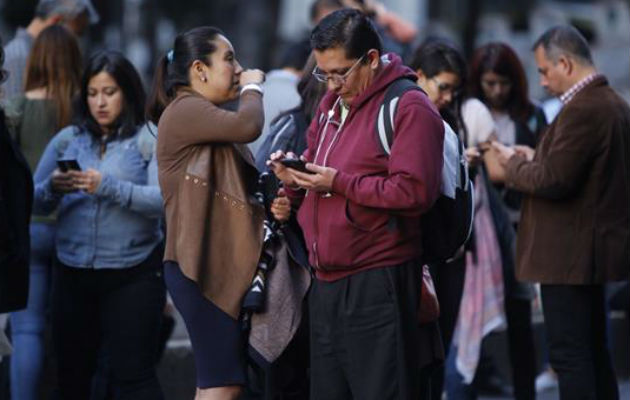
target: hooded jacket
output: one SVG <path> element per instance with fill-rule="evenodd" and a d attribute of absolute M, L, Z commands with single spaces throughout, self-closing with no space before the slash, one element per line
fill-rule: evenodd
<path fill-rule="evenodd" d="M 402 63 L 398 55 L 388 54 L 382 58 L 382 66 L 369 87 L 355 97 L 342 125 L 338 97 L 334 92 L 328 92 L 321 101 L 318 111 L 307 132 L 307 150 L 303 153 L 307 160 L 321 166 L 331 167 L 337 170 L 330 196 L 310 191 L 289 191 L 299 204 L 298 219 L 303 230 L 309 253 L 309 261 L 315 268 L 317 279 L 333 281 L 366 269 L 396 265 L 421 257 L 421 245 L 420 216 L 433 205 L 440 192 L 444 128 L 438 111 L 425 94 L 419 91 L 408 91 L 400 99 L 394 121 L 394 139 L 389 158 L 383 151 L 375 129 L 378 112 L 388 85 L 396 79 L 405 78 L 416 80 L 416 75 Z"/>

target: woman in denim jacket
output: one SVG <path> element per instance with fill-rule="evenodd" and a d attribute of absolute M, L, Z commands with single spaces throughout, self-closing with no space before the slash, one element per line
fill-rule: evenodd
<path fill-rule="evenodd" d="M 52 314 L 54 339 L 58 363 L 57 370 L 58 397 L 65 399 L 86 399 L 90 397 L 90 389 L 99 354 L 106 354 L 116 399 L 161 399 L 162 395 L 155 373 L 155 358 L 161 314 L 165 300 L 165 289 L 162 274 L 163 235 L 160 226 L 162 203 L 153 154 L 155 141 L 144 123 L 143 111 L 145 96 L 138 73 L 120 53 L 104 52 L 91 57 L 83 76 L 76 116 L 77 124 L 61 130 L 46 148 L 35 175 L 36 186 L 34 213 L 49 214 L 58 208 L 56 246 L 57 264 L 53 276 Z M 76 160 L 81 170 L 66 169 L 58 160 Z"/>

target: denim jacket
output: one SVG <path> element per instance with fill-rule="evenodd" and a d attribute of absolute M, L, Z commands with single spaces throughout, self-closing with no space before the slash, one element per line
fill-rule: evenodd
<path fill-rule="evenodd" d="M 71 267 L 101 269 L 118 269 L 132 267 L 142 262 L 163 238 L 160 223 L 163 213 L 162 197 L 157 180 L 157 162 L 154 156 L 155 140 L 147 126 L 142 127 L 131 137 L 108 142 L 102 159 L 100 155 L 101 142 L 88 132 L 76 126 L 69 126 L 60 131 L 48 144 L 39 163 L 34 177 L 35 185 L 34 214 L 47 215 L 58 209 L 56 240 L 57 256 L 62 263 Z M 102 173 L 102 181 L 96 193 L 92 195 L 82 191 L 65 194 L 54 192 L 51 185 L 51 174 L 56 168 L 58 159 L 76 159 L 83 171 L 92 168 Z M 154 126 L 152 131 L 157 132 Z"/>

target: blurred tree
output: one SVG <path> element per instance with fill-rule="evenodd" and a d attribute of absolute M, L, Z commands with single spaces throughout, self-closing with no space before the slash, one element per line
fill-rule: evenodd
<path fill-rule="evenodd" d="M 280 0 L 251 0 L 239 2 L 238 13 L 238 29 L 236 32 L 234 45 L 236 49 L 239 60 L 244 67 L 253 67 L 268 70 L 271 66 L 275 49 L 279 44 L 277 28 L 280 5 Z"/>

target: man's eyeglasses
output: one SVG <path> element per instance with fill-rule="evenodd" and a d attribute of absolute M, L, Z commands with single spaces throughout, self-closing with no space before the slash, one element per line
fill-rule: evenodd
<path fill-rule="evenodd" d="M 320 82 L 326 83 L 331 80 L 335 85 L 339 86 L 345 84 L 346 80 L 360 63 L 366 55 L 362 55 L 344 74 L 331 73 L 333 74 L 326 74 L 322 72 L 318 67 L 315 67 L 312 73 L 316 80 Z"/>
<path fill-rule="evenodd" d="M 448 83 L 442 82 L 437 79 L 433 77 L 434 78 L 428 78 L 431 80 L 435 83 L 438 91 L 442 94 L 451 93 L 452 96 L 456 97 L 461 93 L 461 89 L 460 88 L 455 86 Z"/>

